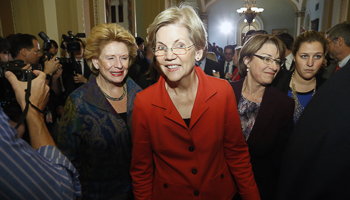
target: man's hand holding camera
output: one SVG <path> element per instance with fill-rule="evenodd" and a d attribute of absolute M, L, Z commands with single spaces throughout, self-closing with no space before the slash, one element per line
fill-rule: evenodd
<path fill-rule="evenodd" d="M 49 132 L 46 127 L 43 115 L 32 106 L 33 105 L 42 110 L 44 109 L 49 98 L 49 86 L 45 83 L 46 77 L 44 73 L 38 70 L 34 70 L 33 72 L 37 77 L 32 80 L 31 93 L 29 100 L 32 105 L 29 105 L 28 112 L 26 118 L 29 130 L 32 148 L 36 149 L 42 146 L 49 145 L 56 146 Z M 12 72 L 8 71 L 4 74 L 10 83 L 16 95 L 16 98 L 23 112 L 25 108 L 27 103 L 25 99 L 26 92 L 27 88 L 27 82 L 19 82 L 17 78 Z"/>

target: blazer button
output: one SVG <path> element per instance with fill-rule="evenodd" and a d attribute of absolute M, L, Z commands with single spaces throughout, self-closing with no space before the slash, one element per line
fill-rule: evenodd
<path fill-rule="evenodd" d="M 197 169 L 195 168 L 193 168 L 192 171 L 193 174 L 197 174 Z"/>
<path fill-rule="evenodd" d="M 221 178 L 223 179 L 224 178 L 224 174 L 221 174 Z"/>
<path fill-rule="evenodd" d="M 162 185 L 165 187 L 163 188 L 167 188 L 168 187 L 167 184 Z"/>
<path fill-rule="evenodd" d="M 194 193 L 195 196 L 198 196 L 199 195 L 199 191 L 195 190 Z"/>
<path fill-rule="evenodd" d="M 191 152 L 195 151 L 194 150 L 194 147 L 192 146 L 191 146 L 187 149 Z"/>

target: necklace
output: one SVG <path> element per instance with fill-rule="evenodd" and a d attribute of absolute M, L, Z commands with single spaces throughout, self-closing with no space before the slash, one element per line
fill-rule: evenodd
<path fill-rule="evenodd" d="M 100 87 L 100 89 L 106 98 L 113 101 L 119 101 L 123 99 L 125 97 L 126 93 L 126 85 L 124 82 L 123 87 L 123 93 L 119 98 L 115 98 L 110 96 L 104 92 Z"/>
<path fill-rule="evenodd" d="M 292 96 L 295 102 L 295 106 L 293 120 L 295 124 L 298 120 L 304 109 L 305 108 L 301 105 L 297 96 L 297 92 L 295 88 L 294 79 L 294 73 L 292 74 L 291 83 Z M 315 85 L 313 89 L 313 92 L 312 97 L 314 96 L 316 89 L 316 76 L 315 78 Z"/>

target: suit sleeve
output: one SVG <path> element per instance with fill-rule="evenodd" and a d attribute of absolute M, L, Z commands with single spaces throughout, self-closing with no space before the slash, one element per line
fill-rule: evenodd
<path fill-rule="evenodd" d="M 226 91 L 227 95 L 226 98 L 227 104 L 225 124 L 224 143 L 224 148 L 226 160 L 235 180 L 238 187 L 239 193 L 243 200 L 259 200 L 260 198 L 259 192 L 255 180 L 250 161 L 250 157 L 247 144 L 244 138 L 241 128 L 241 124 L 239 116 L 236 105 L 236 100 L 231 86 L 227 82 L 226 87 Z"/>
<path fill-rule="evenodd" d="M 153 178 L 154 172 L 153 155 L 148 126 L 148 120 L 145 109 L 146 104 L 142 100 L 138 94 L 135 99 L 133 111 L 132 122 L 132 133 L 133 145 L 131 167 L 130 171 L 132 178 L 133 189 L 135 200 L 144 200 L 152 198 Z"/>

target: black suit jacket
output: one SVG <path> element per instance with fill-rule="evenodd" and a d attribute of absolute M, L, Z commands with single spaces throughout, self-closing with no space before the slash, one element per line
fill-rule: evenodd
<path fill-rule="evenodd" d="M 222 75 L 220 72 L 220 78 L 224 78 L 225 76 L 225 59 L 221 59 L 220 61 L 219 59 L 220 69 L 222 71 Z M 232 68 L 232 72 L 230 73 L 233 73 L 236 68 L 236 66 L 233 66 Z"/>
<path fill-rule="evenodd" d="M 64 94 L 65 98 L 67 98 L 74 90 L 83 85 L 83 83 L 75 83 L 73 78 L 74 74 L 74 71 L 78 71 L 77 70 L 74 65 L 75 64 L 70 63 L 62 66 L 63 67 L 62 80 L 65 89 Z M 85 59 L 84 60 L 84 77 L 89 80 L 91 73 L 91 71 Z"/>
<path fill-rule="evenodd" d="M 350 113 L 350 60 L 345 66 L 332 75 L 328 81 L 324 83 L 305 108 L 294 130 L 288 146 L 286 150 L 285 158 L 283 162 L 279 184 L 277 199 L 282 200 L 289 200 L 295 199 L 302 200 L 325 199 L 330 200 L 339 199 L 350 199 L 350 125 L 349 121 Z"/>
<path fill-rule="evenodd" d="M 276 191 L 279 171 L 282 157 L 285 147 L 293 127 L 294 100 L 271 86 L 267 86 L 265 90 L 257 117 L 253 128 L 247 141 L 251 158 L 252 167 L 258 188 L 262 199 L 268 199 L 266 200 L 274 199 Z M 244 78 L 238 81 L 230 83 L 235 93 L 237 105 L 240 100 Z"/>
<path fill-rule="evenodd" d="M 217 62 L 207 58 L 204 59 L 206 59 L 206 63 L 204 69 L 205 74 L 212 76 L 213 76 L 212 70 L 213 72 L 213 70 L 221 72 L 220 73 L 220 78 L 222 73 L 223 73 L 220 68 L 220 64 Z"/>
<path fill-rule="evenodd" d="M 271 84 L 273 86 L 277 89 L 281 91 L 286 94 L 288 94 L 289 87 L 292 75 L 294 71 L 290 71 L 285 69 L 281 69 L 276 76 Z M 321 86 L 321 85 L 327 80 L 319 75 L 321 74 L 317 74 L 316 77 L 316 90 L 318 90 Z"/>

